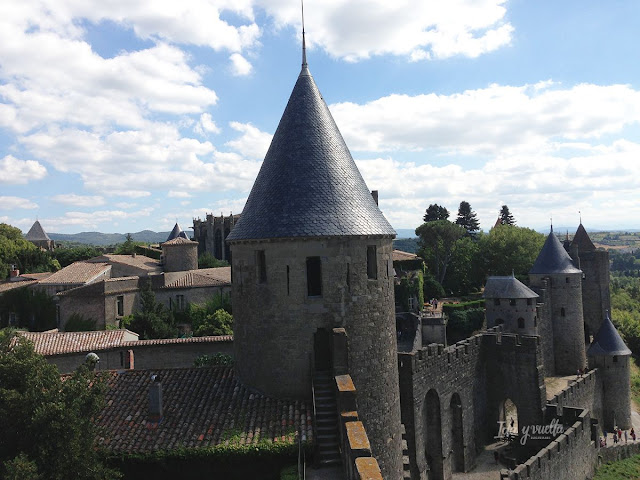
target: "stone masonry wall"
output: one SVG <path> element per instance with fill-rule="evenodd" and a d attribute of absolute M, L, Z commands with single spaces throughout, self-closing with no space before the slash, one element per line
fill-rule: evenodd
<path fill-rule="evenodd" d="M 545 374 L 549 376 L 555 374 L 555 361 L 552 318 L 551 301 L 548 294 L 548 284 L 546 280 L 541 282 L 537 287 L 532 286 L 532 289 L 539 295 L 538 302 L 536 306 L 538 321 L 538 334 L 541 338 L 542 346 L 543 363 L 545 368 Z"/>
<path fill-rule="evenodd" d="M 548 401 L 548 404 L 557 406 L 559 413 L 566 406 L 574 408 L 579 408 L 589 410 L 592 419 L 602 420 L 602 382 L 601 373 L 596 369 L 588 371 L 584 376 L 569 383 L 566 388 L 561 391 Z"/>
<path fill-rule="evenodd" d="M 234 326 L 236 371 L 243 382 L 268 394 L 278 397 L 309 398 L 311 393 L 311 378 L 314 361 L 314 337 L 318 330 L 329 332 L 334 328 L 345 328 L 348 338 L 349 371 L 359 391 L 359 414 L 369 436 L 373 455 L 378 459 L 383 475 L 388 478 L 400 478 L 402 470 L 400 418 L 392 263 L 392 246 L 390 238 L 371 238 L 337 237 L 329 238 L 237 243 L 232 245 Z M 321 266 L 321 295 L 309 297 L 307 285 L 307 261 L 308 257 L 319 257 Z M 367 246 L 376 246 L 376 279 L 367 278 Z M 260 280 L 257 251 L 264 251 L 267 281 Z"/>
<path fill-rule="evenodd" d="M 607 310 L 610 310 L 610 292 L 609 288 L 610 274 L 609 255 L 607 251 L 596 251 L 592 252 L 579 252 L 580 263 L 580 267 L 584 274 L 584 278 L 582 282 L 582 292 L 584 320 L 589 330 L 590 336 L 595 336 L 601 325 L 603 319 Z"/>
<path fill-rule="evenodd" d="M 523 464 L 519 465 L 516 469 L 510 471 L 502 469 L 500 478 L 512 480 L 549 480 L 553 479 L 572 480 L 583 480 L 587 478 L 591 478 L 595 470 L 597 462 L 597 445 L 591 439 L 591 425 L 589 412 L 581 409 L 576 421 L 552 442 Z"/>

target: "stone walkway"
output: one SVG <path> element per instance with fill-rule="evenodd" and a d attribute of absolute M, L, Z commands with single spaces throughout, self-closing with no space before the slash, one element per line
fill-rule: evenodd
<path fill-rule="evenodd" d="M 504 442 L 498 442 L 486 446 L 484 450 L 476 459 L 476 466 L 472 471 L 464 473 L 454 473 L 452 477 L 453 480 L 500 480 L 500 470 L 506 468 L 506 467 L 501 464 L 495 465 L 494 452 L 497 448 L 504 446 Z"/>

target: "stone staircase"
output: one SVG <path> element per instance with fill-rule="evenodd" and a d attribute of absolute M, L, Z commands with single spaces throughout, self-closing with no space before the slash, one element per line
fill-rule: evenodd
<path fill-rule="evenodd" d="M 409 455 L 407 443 L 405 425 L 401 423 L 402 441 L 402 449 L 403 471 L 403 480 L 408 479 L 410 480 L 411 478 L 409 459 Z"/>
<path fill-rule="evenodd" d="M 330 371 L 316 371 L 313 381 L 315 394 L 316 427 L 317 463 L 322 466 L 329 465 L 341 465 L 342 461 L 341 459 L 339 446 L 337 406 L 335 394 L 335 381 Z"/>

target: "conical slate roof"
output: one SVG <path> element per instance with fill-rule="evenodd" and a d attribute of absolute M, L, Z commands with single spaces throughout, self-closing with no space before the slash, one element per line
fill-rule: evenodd
<path fill-rule="evenodd" d="M 578 273 L 582 271 L 575 267 L 570 257 L 552 230 L 551 230 L 529 274 L 549 274 L 572 273 Z"/>
<path fill-rule="evenodd" d="M 25 236 L 25 239 L 32 241 L 50 241 L 50 239 L 42 227 L 38 220 L 36 220 L 28 232 Z"/>
<path fill-rule="evenodd" d="M 595 245 L 594 245 L 581 222 L 571 243 L 571 246 L 578 245 L 578 252 L 584 252 L 595 251 L 596 249 Z"/>
<path fill-rule="evenodd" d="M 184 238 L 188 240 L 188 238 L 185 232 L 179 227 L 178 223 L 176 223 L 173 229 L 170 233 L 166 241 L 167 242 L 176 238 L 180 237 Z"/>
<path fill-rule="evenodd" d="M 608 355 L 612 356 L 617 355 L 629 355 L 632 353 L 623 341 L 609 317 L 608 313 L 607 313 L 600 328 L 594 338 L 592 343 L 587 352 L 588 356 Z"/>
<path fill-rule="evenodd" d="M 487 279 L 483 295 L 484 298 L 515 299 L 521 299 L 536 298 L 540 296 L 537 294 L 513 276 L 492 276 Z"/>
<path fill-rule="evenodd" d="M 307 67 L 303 66 L 239 221 L 229 235 L 227 241 L 249 240 L 275 238 L 341 236 L 395 236 L 395 232 L 375 203 Z"/>

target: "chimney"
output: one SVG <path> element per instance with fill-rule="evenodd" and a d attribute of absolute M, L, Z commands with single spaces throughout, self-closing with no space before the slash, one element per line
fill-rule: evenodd
<path fill-rule="evenodd" d="M 136 252 L 134 252 L 133 254 L 132 252 L 132 257 L 135 258 L 136 258 Z"/>
<path fill-rule="evenodd" d="M 371 194 L 377 206 L 378 204 L 378 190 L 373 190 L 372 189 Z"/>
<path fill-rule="evenodd" d="M 12 281 L 16 281 L 20 280 L 20 272 L 16 265 L 11 265 L 10 274 L 10 280 Z"/>
<path fill-rule="evenodd" d="M 131 370 L 134 370 L 134 351 L 131 349 L 130 348 L 127 352 L 127 368 Z"/>
<path fill-rule="evenodd" d="M 149 415 L 153 417 L 162 417 L 163 412 L 162 399 L 162 387 L 160 382 L 155 374 L 151 374 L 151 383 L 149 391 Z"/>

